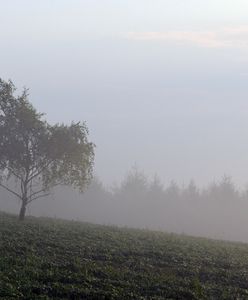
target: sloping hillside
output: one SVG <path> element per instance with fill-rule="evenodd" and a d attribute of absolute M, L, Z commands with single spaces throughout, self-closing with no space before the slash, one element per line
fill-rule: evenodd
<path fill-rule="evenodd" d="M 0 299 L 131 299 L 248 299 L 248 245 L 244 244 L 217 241 L 156 232 L 93 225 L 83 223 L 49 219 L 29 218 L 22 223 L 18 222 L 15 216 L 1 213 L 0 218 Z"/>

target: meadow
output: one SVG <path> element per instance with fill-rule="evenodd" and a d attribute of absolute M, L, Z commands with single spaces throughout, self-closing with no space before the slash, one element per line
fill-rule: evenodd
<path fill-rule="evenodd" d="M 248 244 L 227 242 L 152 231 L 96 225 L 81 222 L 29 217 L 24 222 L 19 222 L 16 216 L 0 212 L 0 299 L 31 299 L 134 299 L 248 299 Z"/>

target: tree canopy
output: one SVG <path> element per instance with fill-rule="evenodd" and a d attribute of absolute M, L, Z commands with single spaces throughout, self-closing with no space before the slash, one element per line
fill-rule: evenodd
<path fill-rule="evenodd" d="M 94 144 L 88 141 L 88 128 L 84 122 L 73 122 L 69 125 L 63 124 L 50 125 L 44 118 L 44 114 L 38 112 L 28 100 L 28 92 L 25 88 L 20 96 L 15 96 L 16 88 L 11 81 L 6 82 L 0 79 L 0 186 L 13 194 L 20 199 L 22 205 L 19 216 L 20 219 L 24 219 L 27 205 L 37 199 L 46 196 L 51 188 L 57 185 L 68 185 L 83 191 L 85 187 L 91 180 L 94 160 Z M 9 180 L 15 178 L 15 187 L 8 185 Z"/>

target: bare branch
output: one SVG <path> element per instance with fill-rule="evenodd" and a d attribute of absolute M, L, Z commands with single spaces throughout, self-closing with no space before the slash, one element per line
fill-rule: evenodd
<path fill-rule="evenodd" d="M 31 199 L 27 201 L 28 204 L 34 201 L 35 200 L 39 199 L 40 198 L 46 197 L 50 195 L 50 193 L 45 193 L 47 194 L 40 195 Z"/>
<path fill-rule="evenodd" d="M 46 191 L 48 191 L 44 188 L 40 190 L 32 193 L 28 196 L 31 198 L 36 195 Z"/>
<path fill-rule="evenodd" d="M 0 184 L 1 188 L 2 187 L 16 196 L 20 199 L 22 200 L 22 197 L 17 193 L 6 186 L 1 183 Z"/>

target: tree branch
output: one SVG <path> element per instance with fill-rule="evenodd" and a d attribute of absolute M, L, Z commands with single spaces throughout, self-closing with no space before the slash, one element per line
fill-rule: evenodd
<path fill-rule="evenodd" d="M 17 193 L 6 186 L 1 183 L 0 182 L 0 186 L 7 190 L 8 191 L 16 196 L 20 199 L 22 200 L 22 197 Z"/>
<path fill-rule="evenodd" d="M 31 198 L 36 195 L 40 193 L 44 192 L 47 190 L 44 188 L 40 190 L 32 193 L 29 195 L 29 198 Z"/>
<path fill-rule="evenodd" d="M 20 180 L 22 181 L 23 180 L 22 177 L 15 173 L 12 168 L 11 168 L 7 166 L 6 165 L 6 170 L 7 168 L 9 172 L 10 172 L 16 177 Z"/>
<path fill-rule="evenodd" d="M 31 199 L 27 201 L 28 204 L 34 201 L 35 200 L 39 199 L 40 198 L 46 197 L 50 195 L 50 193 L 45 193 L 47 194 L 40 195 Z"/>
<path fill-rule="evenodd" d="M 38 169 L 36 173 L 34 172 L 31 174 L 28 180 L 28 183 L 41 174 L 51 163 L 55 161 L 55 159 L 52 160 L 46 164 L 44 164 L 39 170 Z"/>

